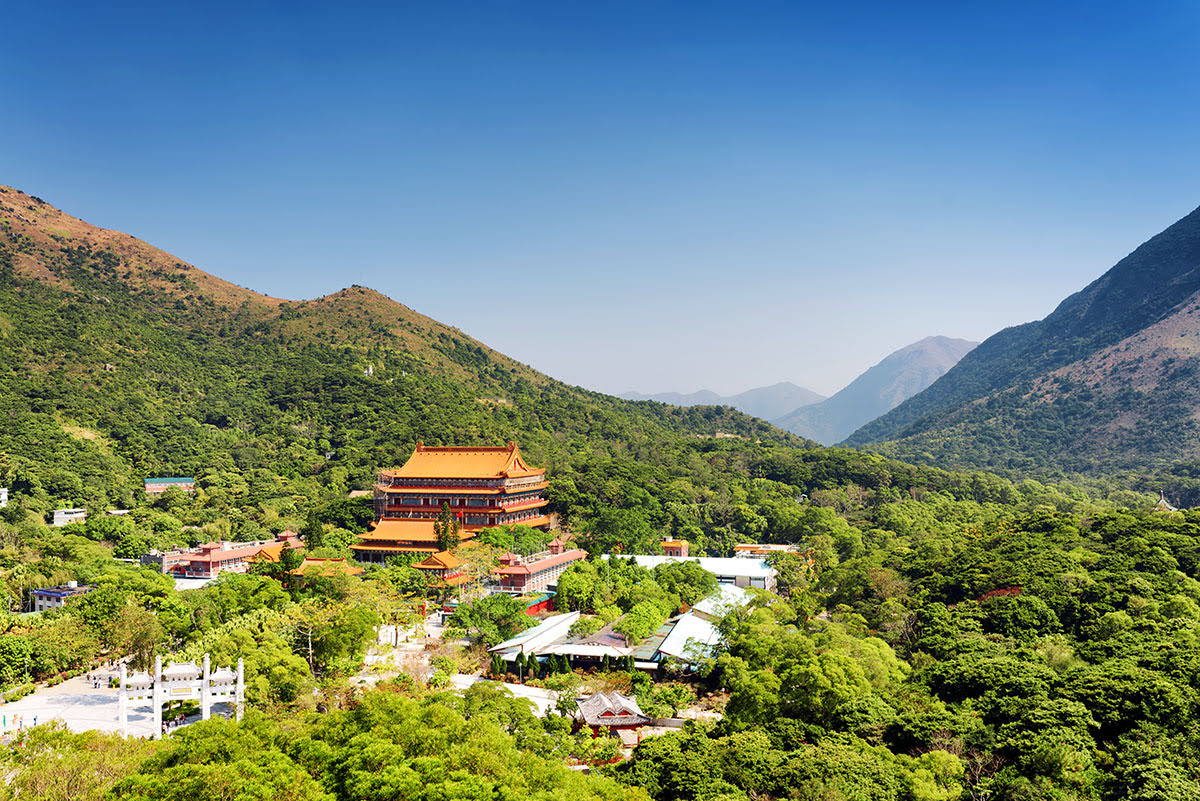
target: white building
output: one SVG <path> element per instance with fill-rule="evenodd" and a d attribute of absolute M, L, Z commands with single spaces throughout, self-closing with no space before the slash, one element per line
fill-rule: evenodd
<path fill-rule="evenodd" d="M 776 584 L 776 571 L 767 564 L 764 560 L 744 557 L 686 557 L 651 555 L 619 555 L 615 558 L 633 558 L 639 566 L 652 570 L 658 565 L 685 561 L 697 562 L 704 569 L 716 576 L 720 584 L 729 584 L 739 587 L 754 587 L 774 591 Z M 608 559 L 613 555 L 605 554 L 602 558 Z"/>
<path fill-rule="evenodd" d="M 9 499 L 9 489 L 4 487 L 0 487 L 0 508 L 6 507 Z"/>
<path fill-rule="evenodd" d="M 96 588 L 91 585 L 80 585 L 75 581 L 70 581 L 64 585 L 35 589 L 30 592 L 31 600 L 34 607 L 33 611 L 41 612 L 59 608 L 67 604 L 72 598 L 87 594 Z"/>
<path fill-rule="evenodd" d="M 58 527 L 85 521 L 87 516 L 87 509 L 62 509 L 54 511 L 52 525 Z"/>

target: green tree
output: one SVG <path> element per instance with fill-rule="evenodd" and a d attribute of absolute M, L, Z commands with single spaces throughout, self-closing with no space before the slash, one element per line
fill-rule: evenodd
<path fill-rule="evenodd" d="M 435 522 L 434 529 L 438 548 L 442 551 L 451 551 L 460 545 L 460 529 L 458 521 L 451 511 L 448 503 L 443 502 L 439 518 Z"/>

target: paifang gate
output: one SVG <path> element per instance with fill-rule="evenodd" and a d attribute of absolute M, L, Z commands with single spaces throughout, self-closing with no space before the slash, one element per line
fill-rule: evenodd
<path fill-rule="evenodd" d="M 227 667 L 210 670 L 210 656 L 206 653 L 201 666 L 191 663 L 170 663 L 164 670 L 161 656 L 156 657 L 154 674 L 139 672 L 129 675 L 123 663 L 120 668 L 119 715 L 122 736 L 128 737 L 128 714 L 130 708 L 152 707 L 154 730 L 156 737 L 162 727 L 162 709 L 164 703 L 180 700 L 196 700 L 200 702 L 201 720 L 210 719 L 213 703 L 233 704 L 236 720 L 242 720 L 245 693 L 243 660 L 239 657 L 235 671 Z"/>

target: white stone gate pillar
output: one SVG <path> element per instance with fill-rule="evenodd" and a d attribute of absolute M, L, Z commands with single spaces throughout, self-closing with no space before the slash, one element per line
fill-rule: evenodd
<path fill-rule="evenodd" d="M 155 661 L 155 669 L 152 688 L 153 722 L 154 727 L 152 737 L 162 738 L 162 705 L 163 701 L 162 694 L 162 685 L 163 681 L 162 670 L 162 656 L 156 656 Z"/>
<path fill-rule="evenodd" d="M 201 696 L 201 719 L 206 720 L 210 719 L 211 703 L 210 678 L 210 656 L 206 653 L 203 659 L 203 663 L 202 682 L 200 690 Z"/>
<path fill-rule="evenodd" d="M 119 667 L 119 676 L 120 680 L 119 695 L 119 721 L 122 738 L 128 738 L 128 700 L 127 679 L 127 672 L 126 665 L 122 662 Z"/>
<path fill-rule="evenodd" d="M 237 664 L 237 669 L 235 691 L 235 700 L 236 720 L 241 721 L 243 716 L 244 698 L 245 693 L 244 680 L 244 668 L 243 659 L 239 657 Z"/>

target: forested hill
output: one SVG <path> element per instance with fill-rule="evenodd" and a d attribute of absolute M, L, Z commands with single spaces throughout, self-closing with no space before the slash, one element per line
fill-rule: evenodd
<path fill-rule="evenodd" d="M 685 409 L 629 402 L 564 385 L 372 290 L 355 286 L 314 301 L 277 300 L 228 283 L 128 235 L 93 227 L 17 190 L 0 186 L 0 438 L 0 483 L 31 497 L 98 507 L 127 504 L 145 476 L 206 475 L 210 486 L 246 487 L 245 481 L 316 483 L 331 493 L 369 484 L 374 469 L 401 461 L 416 440 L 444 443 L 519 441 L 535 461 L 553 464 L 572 454 L 644 456 L 651 461 L 679 441 L 720 442 L 732 438 L 802 445 L 802 441 L 730 409 Z"/>
<path fill-rule="evenodd" d="M 1193 420 L 1200 411 L 1195 375 L 1200 366 L 1200 347 L 1195 336 L 1200 325 L 1195 310 L 1200 291 L 1200 212 L 1199 208 L 1142 245 L 1085 289 L 1067 298 L 1045 319 L 1005 330 L 987 339 L 929 388 L 854 433 L 847 441 L 851 445 L 886 442 L 878 447 L 891 454 L 952 465 L 1024 470 L 1049 467 L 1083 471 L 1200 458 L 1200 431 Z"/>

